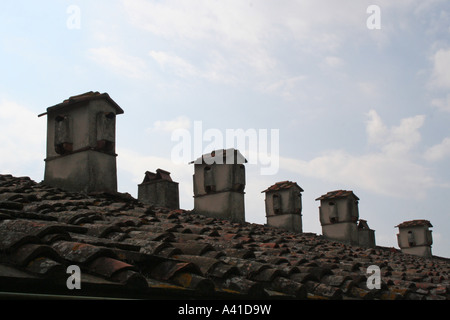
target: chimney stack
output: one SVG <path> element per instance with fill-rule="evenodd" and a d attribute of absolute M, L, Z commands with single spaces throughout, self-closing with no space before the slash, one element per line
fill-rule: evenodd
<path fill-rule="evenodd" d="M 271 226 L 284 229 L 289 231 L 301 233 L 302 231 L 302 192 L 304 191 L 297 183 L 289 181 L 283 181 L 276 183 L 265 190 L 261 192 L 265 194 L 265 201 L 267 224 Z"/>
<path fill-rule="evenodd" d="M 94 192 L 117 192 L 117 182 L 115 142 L 116 115 L 125 112 L 105 93 L 91 92 L 73 96 L 59 104 L 48 108 L 46 112 L 38 116 L 47 115 L 47 146 L 45 164 L 44 183 L 48 185 L 69 191 L 89 193 Z"/>
<path fill-rule="evenodd" d="M 320 222 L 322 226 L 322 232 L 325 237 L 331 239 L 365 247 L 375 247 L 375 231 L 369 228 L 367 221 L 359 218 L 359 199 L 352 191 L 342 190 L 337 190 L 326 193 L 315 200 L 320 200 L 319 214 L 320 212 Z"/>
<path fill-rule="evenodd" d="M 191 162 L 194 166 L 193 184 L 194 188 L 194 212 L 212 217 L 227 219 L 240 222 L 245 222 L 245 206 L 244 202 L 245 176 L 245 167 L 244 165 L 247 161 L 238 150 L 232 149 L 222 149 L 204 155 L 196 160 Z"/>
<path fill-rule="evenodd" d="M 332 239 L 358 245 L 358 231 L 356 222 L 359 220 L 358 203 L 359 199 L 352 191 L 342 190 L 338 190 L 336 191 L 331 191 L 315 200 L 320 200 L 319 214 L 320 212 L 320 222 L 322 226 L 322 232 L 325 237 Z"/>
<path fill-rule="evenodd" d="M 409 221 L 406 221 L 396 226 L 399 228 L 399 232 L 397 235 L 398 244 L 402 252 L 427 258 L 432 256 L 431 248 L 432 242 L 432 231 L 428 229 L 432 226 L 429 220 L 413 220 Z"/>
<path fill-rule="evenodd" d="M 171 209 L 179 209 L 179 192 L 178 183 L 173 181 L 170 176 L 170 172 L 161 169 L 157 169 L 155 174 L 149 171 L 145 172 L 145 176 L 143 182 L 138 185 L 138 199 L 144 203 L 160 207 L 165 207 Z"/>

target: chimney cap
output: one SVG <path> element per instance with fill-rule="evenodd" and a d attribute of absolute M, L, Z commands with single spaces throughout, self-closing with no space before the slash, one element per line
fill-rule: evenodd
<path fill-rule="evenodd" d="M 334 190 L 336 191 L 331 191 L 323 195 L 316 199 L 314 200 L 321 200 L 330 199 L 343 198 L 347 197 L 352 196 L 357 200 L 359 200 L 359 198 L 352 192 L 354 191 L 346 190 Z"/>
<path fill-rule="evenodd" d="M 203 163 L 211 164 L 215 163 L 215 159 L 216 159 L 222 155 L 223 164 L 242 164 L 248 162 L 246 158 L 241 154 L 239 150 L 232 148 L 227 149 L 223 149 L 215 150 L 210 153 L 205 154 L 193 161 L 189 162 L 189 164 L 205 164 Z"/>
<path fill-rule="evenodd" d="M 60 109 L 72 106 L 76 104 L 88 101 L 100 99 L 104 99 L 108 101 L 116 110 L 116 114 L 123 114 L 124 112 L 122 108 L 110 97 L 108 93 L 99 93 L 98 91 L 94 92 L 90 91 L 85 93 L 69 97 L 69 98 L 63 101 L 63 102 L 47 108 L 47 112 L 37 115 L 40 117 L 48 114 L 49 111 L 56 111 Z"/>
<path fill-rule="evenodd" d="M 276 183 L 260 193 L 263 193 L 272 191 L 276 191 L 285 189 L 289 189 L 294 186 L 298 187 L 300 189 L 300 193 L 301 192 L 305 191 L 295 182 L 289 181 L 282 181 Z"/>
<path fill-rule="evenodd" d="M 401 228 L 409 227 L 422 226 L 433 227 L 430 221 L 423 219 L 419 219 L 417 220 L 412 220 L 403 222 L 396 226 L 396 227 Z"/>
<path fill-rule="evenodd" d="M 144 179 L 142 183 L 146 183 L 157 180 L 162 180 L 173 181 L 170 176 L 170 172 L 161 169 L 157 169 L 155 173 L 148 171 L 145 172 L 145 174 Z"/>

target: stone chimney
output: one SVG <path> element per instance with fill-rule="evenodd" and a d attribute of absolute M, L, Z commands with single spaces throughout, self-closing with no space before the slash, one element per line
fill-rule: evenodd
<path fill-rule="evenodd" d="M 331 191 L 315 200 L 320 200 L 319 214 L 320 212 L 320 222 L 322 226 L 322 232 L 324 236 L 330 239 L 341 241 L 356 245 L 359 243 L 358 236 L 358 228 L 356 223 L 359 219 L 358 204 L 359 199 L 352 191 L 340 190 L 335 191 Z"/>
<path fill-rule="evenodd" d="M 376 246 L 375 235 L 375 230 L 371 229 L 370 228 L 366 220 L 360 219 L 358 225 L 358 240 L 359 246 L 366 247 L 374 248 Z"/>
<path fill-rule="evenodd" d="M 423 257 L 432 257 L 431 247 L 432 243 L 432 231 L 428 228 L 433 227 L 428 220 L 412 220 L 401 223 L 395 227 L 399 227 L 399 232 L 397 235 L 398 244 L 402 252 Z"/>
<path fill-rule="evenodd" d="M 70 191 L 90 193 L 95 192 L 117 192 L 117 183 L 115 141 L 116 115 L 125 112 L 110 97 L 107 93 L 91 92 L 71 97 L 61 103 L 48 108 L 46 112 L 38 116 L 47 115 L 47 146 L 45 164 L 44 183 L 48 185 L 61 188 Z"/>
<path fill-rule="evenodd" d="M 191 162 L 194 166 L 193 184 L 194 190 L 194 212 L 207 216 L 227 219 L 240 222 L 245 222 L 245 205 L 244 201 L 245 177 L 245 167 L 244 165 L 247 161 L 238 150 L 232 149 L 222 149 L 204 155 L 196 160 Z"/>
<path fill-rule="evenodd" d="M 171 209 L 179 209 L 179 190 L 178 183 L 173 181 L 170 176 L 170 172 L 161 169 L 157 169 L 155 174 L 149 171 L 145 172 L 145 176 L 143 182 L 138 185 L 138 198 L 141 202 L 159 207 L 165 207 Z"/>
<path fill-rule="evenodd" d="M 267 225 L 295 232 L 302 233 L 302 195 L 301 192 L 305 191 L 294 182 L 288 181 L 283 181 L 276 183 L 265 190 L 261 192 L 265 194 L 265 202 Z"/>

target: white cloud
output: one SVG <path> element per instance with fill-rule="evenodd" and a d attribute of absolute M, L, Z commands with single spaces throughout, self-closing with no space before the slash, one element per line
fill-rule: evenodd
<path fill-rule="evenodd" d="M 259 41 L 259 36 L 261 29 L 264 25 L 263 17 L 256 11 L 250 11 L 247 3 L 240 1 L 229 1 L 225 2 L 217 1 L 193 0 L 188 3 L 184 1 L 176 0 L 161 2 L 137 0 L 132 2 L 126 1 L 122 2 L 125 11 L 133 24 L 156 35 L 168 38 L 172 38 L 198 40 L 208 40 L 219 41 L 224 43 L 235 42 L 246 43 Z"/>
<path fill-rule="evenodd" d="M 431 103 L 431 104 L 439 109 L 439 110 L 447 112 L 450 112 L 450 94 L 446 94 L 448 95 L 446 97 L 441 99 L 437 98 L 432 100 Z"/>
<path fill-rule="evenodd" d="M 198 75 L 198 72 L 194 66 L 185 60 L 173 54 L 168 53 L 160 51 L 152 51 L 148 54 L 164 69 L 167 68 L 173 71 L 177 75 L 183 77 L 194 76 Z"/>
<path fill-rule="evenodd" d="M 276 82 L 295 77 L 284 60 L 277 55 L 288 46 L 294 50 L 293 55 L 298 55 L 298 59 L 302 59 L 301 54 L 323 56 L 328 65 L 334 67 L 342 65 L 342 59 L 336 57 L 332 54 L 340 47 L 347 36 L 342 29 L 358 33 L 366 30 L 364 19 L 366 15 L 364 6 L 348 0 L 344 6 L 333 1 L 327 1 L 319 4 L 315 1 L 290 2 L 281 6 L 273 2 L 261 1 L 250 3 L 243 1 L 220 1 L 198 0 L 189 1 L 171 0 L 163 2 L 138 0 L 134 1 L 122 1 L 124 11 L 132 25 L 150 34 L 177 44 L 169 53 L 161 51 L 151 51 L 151 57 L 180 76 L 199 76 L 205 79 L 232 84 L 249 83 L 259 88 L 270 82 Z M 185 58 L 187 54 L 198 57 L 202 64 L 191 63 Z"/>
<path fill-rule="evenodd" d="M 38 168 L 43 168 L 44 164 L 42 160 L 45 158 L 45 147 L 46 121 L 42 118 L 38 118 L 36 114 L 24 106 L 12 101 L 5 99 L 0 99 L 0 155 L 0 167 L 2 172 L 19 175 L 21 174 L 33 176 L 41 172 Z M 39 179 L 39 176 L 35 176 L 34 179 Z"/>
<path fill-rule="evenodd" d="M 202 69 L 200 65 L 193 65 L 183 58 L 172 53 L 161 51 L 150 51 L 149 55 L 159 64 L 164 71 L 171 72 L 176 75 L 183 78 L 201 78 L 216 82 L 234 84 L 239 82 L 238 78 L 227 69 L 227 60 L 219 53 L 215 53 L 214 58 L 210 61 L 206 62 Z"/>
<path fill-rule="evenodd" d="M 289 100 L 304 94 L 301 86 L 308 77 L 304 75 L 300 75 L 298 76 L 290 77 L 278 80 L 267 85 L 262 87 L 262 91 L 272 93 L 278 94 L 285 99 Z"/>
<path fill-rule="evenodd" d="M 189 118 L 185 116 L 179 116 L 173 120 L 161 121 L 162 120 L 155 121 L 153 127 L 149 130 L 153 131 L 157 131 L 168 132 L 170 133 L 178 129 L 190 129 L 191 125 L 191 122 Z"/>
<path fill-rule="evenodd" d="M 438 161 L 450 156 L 450 137 L 447 137 L 440 143 L 429 148 L 426 152 L 424 156 L 426 160 L 431 161 Z"/>
<path fill-rule="evenodd" d="M 435 185 L 434 179 L 430 174 L 427 168 L 415 162 L 412 149 L 420 140 L 420 134 L 417 130 L 423 125 L 424 116 L 418 116 L 402 119 L 400 125 L 390 128 L 386 126 L 376 112 L 373 110 L 368 113 L 369 119 L 366 127 L 369 144 L 374 144 L 380 149 L 359 155 L 352 154 L 344 150 L 331 150 L 309 161 L 280 157 L 280 167 L 307 176 L 342 185 L 342 188 L 362 188 L 378 194 L 399 197 L 415 196 L 420 198 L 424 197 L 424 190 Z"/>
<path fill-rule="evenodd" d="M 379 94 L 379 91 L 376 84 L 372 82 L 364 81 L 362 82 L 358 82 L 357 85 L 358 89 L 363 93 L 368 96 L 375 96 Z"/>
<path fill-rule="evenodd" d="M 101 47 L 97 48 L 92 48 L 88 50 L 89 57 L 97 63 L 113 71 L 114 72 L 126 77 L 133 78 L 145 78 L 147 75 L 146 68 L 146 64 L 144 60 L 140 58 L 126 54 L 115 48 L 111 47 Z"/>
<path fill-rule="evenodd" d="M 217 1 L 194 0 L 189 2 L 174 0 L 162 3 L 157 2 L 137 0 L 132 2 L 123 0 L 123 7 L 133 25 L 154 35 L 164 38 L 173 40 L 192 49 L 194 44 L 198 44 L 202 51 L 197 53 L 204 57 L 205 64 L 215 65 L 215 60 L 226 57 L 229 70 L 233 69 L 233 73 L 239 72 L 242 64 L 251 68 L 259 73 L 263 73 L 274 67 L 275 61 L 268 53 L 264 46 L 267 37 L 271 37 L 271 33 L 267 28 L 267 15 L 259 10 L 252 10 L 246 2 L 240 1 L 225 2 Z M 180 60 L 172 61 L 177 64 L 181 63 L 186 67 Z M 209 74 L 205 70 L 204 74 Z"/>
<path fill-rule="evenodd" d="M 368 142 L 380 146 L 382 150 L 385 154 L 406 155 L 408 151 L 409 151 L 420 142 L 421 136 L 418 130 L 423 126 L 425 119 L 425 115 L 419 115 L 407 118 L 401 120 L 400 125 L 389 128 L 386 127 L 377 113 L 372 109 L 368 114 L 369 118 L 366 129 L 368 136 Z"/>
<path fill-rule="evenodd" d="M 450 49 L 441 49 L 436 52 L 432 58 L 433 66 L 433 70 L 432 74 L 431 85 L 436 88 L 443 88 L 447 89 L 450 88 Z"/>
<path fill-rule="evenodd" d="M 432 93 L 440 96 L 443 90 L 445 95 L 431 99 L 431 105 L 441 111 L 446 112 L 450 112 L 450 94 L 447 93 L 450 88 L 450 49 L 438 49 L 435 53 L 431 58 L 433 69 L 428 84 L 428 88 Z"/>
<path fill-rule="evenodd" d="M 325 65 L 329 66 L 330 67 L 335 68 L 340 67 L 344 65 L 344 61 L 340 58 L 335 56 L 326 56 L 324 60 Z"/>
<path fill-rule="evenodd" d="M 381 144 L 386 138 L 388 134 L 388 129 L 383 122 L 381 118 L 375 110 L 369 110 L 368 115 L 369 119 L 366 126 L 366 132 L 368 136 L 368 142 L 374 144 Z"/>
<path fill-rule="evenodd" d="M 372 153 L 360 156 L 351 154 L 341 150 L 339 151 L 332 151 L 322 156 L 317 157 L 309 161 L 281 158 L 280 161 L 282 167 L 288 170 L 304 175 L 320 179 L 329 182 L 341 185 L 343 189 L 348 188 L 361 188 L 379 194 L 397 197 L 405 197 L 412 196 L 421 198 L 425 196 L 423 190 L 434 185 L 434 180 L 429 174 L 426 168 L 412 162 L 406 162 L 402 159 L 393 158 L 389 157 L 382 153 Z"/>
<path fill-rule="evenodd" d="M 128 22 L 134 27 L 154 38 L 171 44 L 170 50 L 163 48 L 155 48 L 149 53 L 164 69 L 184 78 L 195 77 L 236 86 L 245 85 L 258 89 L 282 83 L 306 72 L 292 67 L 294 59 L 298 61 L 305 61 L 304 69 L 308 69 L 309 59 L 313 57 L 321 60 L 325 66 L 336 68 L 344 66 L 344 57 L 339 55 L 347 49 L 347 44 L 356 45 L 369 43 L 377 45 L 388 43 L 390 37 L 404 20 L 410 22 L 414 9 L 422 2 L 418 0 L 398 1 L 380 1 L 381 13 L 389 12 L 392 18 L 382 20 L 382 32 L 371 32 L 366 25 L 368 1 L 345 0 L 341 1 L 326 0 L 320 1 L 311 0 L 286 2 L 281 7 L 277 2 L 263 0 L 250 2 L 238 0 L 220 1 L 200 0 L 184 1 L 180 0 L 156 1 L 137 0 L 133 1 L 122 0 L 121 4 Z M 360 89 L 371 95 L 378 93 L 373 86 L 365 84 Z M 289 89 L 271 92 L 290 99 L 292 96 Z M 186 57 L 196 57 L 196 61 Z M 289 57 L 283 54 L 290 51 Z"/>

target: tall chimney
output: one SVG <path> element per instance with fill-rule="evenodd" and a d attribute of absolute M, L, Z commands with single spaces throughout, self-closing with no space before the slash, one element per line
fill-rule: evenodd
<path fill-rule="evenodd" d="M 47 146 L 45 164 L 44 183 L 48 185 L 61 188 L 70 191 L 90 193 L 95 192 L 117 192 L 117 182 L 115 142 L 116 115 L 125 112 L 110 97 L 107 93 L 91 92 L 71 97 L 61 103 L 48 108 L 46 112 L 38 116 L 47 115 Z"/>

